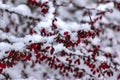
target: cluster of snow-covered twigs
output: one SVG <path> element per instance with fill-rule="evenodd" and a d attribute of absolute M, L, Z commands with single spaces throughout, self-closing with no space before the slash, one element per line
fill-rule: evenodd
<path fill-rule="evenodd" d="M 0 0 L 0 80 L 58 80 L 120 80 L 120 49 L 120 16 L 119 18 L 120 10 L 120 0 Z"/>

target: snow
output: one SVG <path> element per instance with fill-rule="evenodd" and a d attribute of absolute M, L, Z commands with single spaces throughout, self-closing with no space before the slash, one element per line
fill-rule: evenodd
<path fill-rule="evenodd" d="M 25 48 L 25 44 L 21 42 L 17 42 L 19 43 L 13 43 L 12 48 L 13 46 L 13 50 L 15 46 L 16 47 L 15 50 L 16 51 L 23 51 L 21 50 Z"/>
<path fill-rule="evenodd" d="M 1 0 L 0 2 L 0 8 L 3 9 L 9 8 L 11 6 L 3 4 Z"/>
<path fill-rule="evenodd" d="M 14 11 L 18 13 L 22 14 L 26 16 L 30 16 L 31 15 L 31 11 L 29 7 L 27 5 L 23 4 L 19 5 L 18 6 L 14 8 L 14 7 L 10 9 L 10 11 Z"/>
<path fill-rule="evenodd" d="M 100 61 L 106 62 L 107 60 L 105 56 L 97 56 L 96 59 Z"/>
<path fill-rule="evenodd" d="M 19 20 L 18 16 L 16 14 L 12 14 L 11 16 L 11 20 L 17 24 L 19 24 L 20 21 Z"/>
<path fill-rule="evenodd" d="M 114 7 L 114 3 L 112 2 L 105 4 L 100 4 L 97 8 L 97 10 L 105 11 L 107 9 L 113 9 Z"/>
<path fill-rule="evenodd" d="M 63 50 L 64 49 L 63 46 L 64 48 L 63 44 L 58 44 L 54 46 L 55 52 L 55 53 Z"/>
<path fill-rule="evenodd" d="M 1 51 L 7 51 L 11 49 L 11 45 L 7 43 L 2 42 L 0 43 L 0 52 L 1 54 L 0 55 L 4 55 L 4 53 L 3 52 L 1 53 Z M 1 57 L 1 56 L 0 56 Z"/>
<path fill-rule="evenodd" d="M 83 30 L 87 31 L 90 30 L 90 25 L 86 24 L 79 25 L 78 23 L 74 22 L 69 22 L 65 23 L 65 22 L 58 18 L 57 17 L 57 22 L 55 22 L 59 29 L 66 30 L 74 31 L 79 30 Z M 65 25 L 67 26 L 64 26 Z"/>
<path fill-rule="evenodd" d="M 72 2 L 79 6 L 84 6 L 87 8 L 93 8 L 96 10 L 92 10 L 91 15 L 92 19 L 96 18 L 96 11 L 104 11 L 113 9 L 113 12 L 111 13 L 108 12 L 101 20 L 95 23 L 95 28 L 98 28 L 103 29 L 100 35 L 101 36 L 95 36 L 95 38 L 81 38 L 81 42 L 73 47 L 70 47 L 66 48 L 64 44 L 55 42 L 55 38 L 59 35 L 58 34 L 51 36 L 42 36 L 40 35 L 40 31 L 42 28 L 46 29 L 46 33 L 53 32 L 54 34 L 54 30 L 51 29 L 52 24 L 52 20 L 55 18 L 58 20 L 53 23 L 58 27 L 55 31 L 59 31 L 60 37 L 64 39 L 65 35 L 64 34 L 65 31 L 67 31 L 71 38 L 70 40 L 74 43 L 77 41 L 78 37 L 77 32 L 78 30 L 89 31 L 94 31 L 88 23 L 82 24 L 80 22 L 81 20 L 90 21 L 89 17 L 88 15 L 82 16 L 85 9 L 80 10 L 76 8 L 75 9 L 71 2 L 71 4 L 69 4 L 69 0 L 56 0 L 56 3 L 60 5 L 60 4 L 64 4 L 68 7 L 60 6 L 58 9 L 57 7 L 58 13 L 56 16 L 53 14 L 55 11 L 55 6 L 52 1 L 53 0 L 37 0 L 37 2 L 41 1 L 43 3 L 48 1 L 48 5 L 49 9 L 48 8 L 48 13 L 44 15 L 41 14 L 41 12 L 37 13 L 36 10 L 41 11 L 41 8 L 33 9 L 32 11 L 33 6 L 26 4 L 26 1 L 22 0 L 16 0 L 16 3 L 11 3 L 11 1 L 9 1 L 3 5 L 2 0 L 0 0 L 0 7 L 3 11 L 4 12 L 0 12 L 0 59 L 9 55 L 4 53 L 7 51 L 13 50 L 23 52 L 27 50 L 27 46 L 31 45 L 30 44 L 42 42 L 43 44 L 44 45 L 40 48 L 44 49 L 47 45 L 53 47 L 55 51 L 51 57 L 55 56 L 60 59 L 63 63 L 67 63 L 66 60 L 67 56 L 63 57 L 59 56 L 60 52 L 63 51 L 67 52 L 69 56 L 69 54 L 73 54 L 81 56 L 89 56 L 94 53 L 88 53 L 88 51 L 86 50 L 93 49 L 93 46 L 101 45 L 100 50 L 104 51 L 102 52 L 99 51 L 102 55 L 98 55 L 95 59 L 101 62 L 110 62 L 105 56 L 101 56 L 105 54 L 103 53 L 114 53 L 118 56 L 113 60 L 116 62 L 120 64 L 119 60 L 120 58 L 120 53 L 119 55 L 120 49 L 120 44 L 119 46 L 120 40 L 120 33 L 108 27 L 112 26 L 111 25 L 107 27 L 108 26 L 102 26 L 98 24 L 102 22 L 106 24 L 111 23 L 119 25 L 120 19 L 119 15 L 120 11 L 116 9 L 114 3 L 112 2 L 105 4 L 99 3 L 101 4 L 96 4 L 94 0 L 72 0 Z M 17 63 L 13 68 L 7 68 L 3 70 L 3 72 L 8 73 L 9 73 L 12 78 L 12 79 L 19 80 L 44 80 L 43 78 L 43 74 L 44 72 L 48 72 L 48 76 L 44 79 L 47 80 L 55 80 L 54 78 L 58 77 L 61 80 L 67 80 L 60 75 L 58 70 L 54 70 L 49 68 L 48 64 L 41 62 L 41 64 L 37 63 L 36 64 L 33 68 L 31 68 L 32 62 L 33 61 L 26 61 L 25 63 L 21 61 L 21 62 Z M 41 21 L 37 22 L 36 25 L 32 24 L 28 25 L 28 21 L 30 24 L 33 20 L 25 19 L 20 19 L 19 20 L 20 16 L 16 14 L 24 15 L 22 17 L 24 16 L 33 17 L 33 16 L 41 19 Z M 20 72 L 24 70 L 28 75 L 28 78 L 22 79 L 23 77 L 22 72 Z M 81 79 L 74 79 L 72 76 L 71 80 L 88 80 L 86 79 L 90 77 L 86 75 L 86 76 Z M 31 28 L 36 32 L 30 36 L 29 32 L 29 28 Z M 90 42 L 87 46 L 84 42 L 84 40 L 88 40 Z M 76 56 L 78 57 L 71 57 L 68 59 L 72 59 L 75 60 L 80 57 Z M 88 73 L 90 73 L 89 69 L 82 65 L 83 69 L 87 69 Z M 4 11 L 7 10 L 18 14 L 10 13 Z M 6 28 L 10 28 L 10 31 L 6 32 Z M 18 32 L 16 31 L 15 33 L 16 25 L 18 28 Z M 115 79 L 116 76 L 113 76 L 110 80 Z M 34 51 L 29 52 L 33 55 L 34 54 Z M 49 51 L 45 53 L 47 54 L 45 55 L 49 55 Z M 37 59 L 33 56 L 32 59 L 33 60 Z M 77 67 L 81 67 L 81 65 L 77 65 Z M 0 79 L 4 77 L 0 75 Z M 24 68 L 24 63 L 26 66 L 26 68 Z M 23 29 L 27 29 L 24 32 Z M 100 78 L 103 79 L 103 77 Z M 15 23 L 10 23 L 13 22 Z M 111 41 L 109 40 L 112 39 Z"/>
<path fill-rule="evenodd" d="M 16 7 L 12 7 L 8 5 L 4 4 L 3 5 L 1 1 L 0 3 L 0 9 L 8 9 L 9 11 L 13 11 L 21 14 L 25 16 L 30 16 L 31 15 L 31 11 L 29 7 L 27 5 L 23 4 L 19 5 Z"/>
<path fill-rule="evenodd" d="M 15 79 L 18 80 L 37 80 L 33 77 L 30 77 L 26 79 Z"/>
<path fill-rule="evenodd" d="M 93 38 L 95 39 L 90 38 L 90 39 L 92 42 L 92 44 L 97 45 L 101 44 L 100 43 L 100 39 L 97 37 Z"/>

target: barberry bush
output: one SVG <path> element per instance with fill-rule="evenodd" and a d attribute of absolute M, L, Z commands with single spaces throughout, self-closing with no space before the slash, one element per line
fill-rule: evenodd
<path fill-rule="evenodd" d="M 120 22 L 120 0 L 0 0 L 0 80 L 11 80 L 22 79 L 35 80 L 33 79 L 40 80 L 120 80 Z"/>

